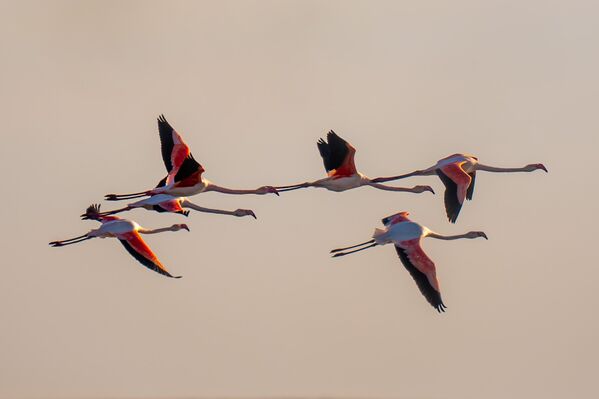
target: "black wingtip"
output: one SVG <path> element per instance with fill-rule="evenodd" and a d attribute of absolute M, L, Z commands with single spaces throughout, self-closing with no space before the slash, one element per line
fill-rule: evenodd
<path fill-rule="evenodd" d="M 86 209 L 85 213 L 81 215 L 82 219 L 84 220 L 88 220 L 90 219 L 94 220 L 98 220 L 100 216 L 100 204 L 92 204 Z"/>

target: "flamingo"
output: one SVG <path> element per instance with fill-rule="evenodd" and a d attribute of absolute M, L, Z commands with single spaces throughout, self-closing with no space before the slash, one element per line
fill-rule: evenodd
<path fill-rule="evenodd" d="M 167 194 L 157 194 L 130 204 L 125 207 L 118 209 L 99 213 L 99 215 L 104 216 L 110 215 L 138 208 L 143 208 L 149 210 L 153 210 L 157 212 L 169 212 L 176 213 L 188 216 L 190 212 L 182 208 L 190 208 L 202 212 L 229 215 L 240 217 L 245 216 L 253 216 L 256 220 L 256 216 L 252 210 L 246 209 L 238 209 L 234 211 L 228 211 L 224 210 L 207 208 L 199 206 L 193 203 L 186 197 L 177 197 Z M 84 214 L 80 216 L 86 218 L 88 214 Z"/>
<path fill-rule="evenodd" d="M 393 243 L 401 261 L 415 281 L 422 294 L 431 305 L 439 312 L 444 312 L 446 308 L 441 297 L 441 293 L 434 263 L 426 254 L 421 247 L 421 240 L 425 237 L 429 237 L 444 240 L 452 240 L 465 238 L 470 239 L 481 237 L 488 239 L 485 233 L 481 231 L 473 231 L 463 234 L 446 236 L 436 233 L 425 227 L 410 220 L 408 212 L 400 212 L 382 219 L 385 229 L 376 228 L 373 235 L 373 239 L 356 245 L 332 250 L 333 257 L 343 256 L 377 246 Z"/>
<path fill-rule="evenodd" d="M 124 219 L 114 216 L 107 216 L 100 214 L 100 205 L 91 205 L 87 209 L 83 219 L 90 219 L 99 221 L 103 224 L 97 229 L 93 229 L 87 233 L 70 239 L 50 242 L 49 245 L 53 247 L 59 247 L 73 244 L 88 240 L 97 237 L 103 238 L 110 237 L 114 237 L 118 238 L 128 252 L 143 265 L 152 270 L 167 277 L 175 278 L 179 278 L 182 276 L 174 276 L 169 273 L 149 247 L 141 238 L 140 234 L 154 234 L 169 231 L 178 231 L 182 229 L 189 231 L 189 227 L 185 224 L 175 224 L 169 227 L 154 229 L 147 229 L 143 228 L 135 222 Z"/>
<path fill-rule="evenodd" d="M 530 164 L 523 167 L 515 168 L 509 168 L 495 167 L 482 164 L 478 162 L 478 158 L 472 155 L 462 154 L 454 154 L 440 160 L 433 166 L 423 170 L 417 170 L 407 174 L 390 177 L 383 177 L 372 180 L 378 183 L 401 179 L 413 176 L 425 176 L 437 174 L 445 186 L 444 200 L 447 217 L 451 223 L 455 223 L 465 199 L 472 200 L 476 175 L 476 171 L 482 171 L 503 173 L 520 172 L 531 172 L 539 169 L 548 172 L 547 168 L 541 163 Z"/>
<path fill-rule="evenodd" d="M 323 159 L 324 164 L 328 177 L 312 182 L 308 182 L 292 185 L 275 187 L 279 193 L 308 187 L 321 187 L 333 191 L 340 192 L 366 185 L 382 190 L 420 193 L 427 191 L 434 193 L 433 189 L 429 186 L 416 186 L 412 188 L 396 187 L 389 186 L 377 183 L 376 179 L 371 179 L 357 171 L 354 161 L 356 149 L 349 143 L 340 137 L 332 130 L 327 134 L 327 141 L 321 138 L 317 143 L 320 154 Z"/>
<path fill-rule="evenodd" d="M 190 151 L 189 147 L 178 132 L 167 122 L 163 114 L 158 119 L 158 124 L 162 156 L 168 175 L 162 179 L 155 188 L 132 194 L 106 194 L 105 199 L 111 201 L 130 199 L 159 194 L 168 194 L 174 196 L 189 196 L 204 192 L 211 191 L 229 194 L 256 194 L 260 195 L 271 193 L 278 195 L 277 190 L 271 186 L 263 186 L 253 190 L 230 189 L 216 185 L 201 176 L 205 170 L 194 158 Z"/>

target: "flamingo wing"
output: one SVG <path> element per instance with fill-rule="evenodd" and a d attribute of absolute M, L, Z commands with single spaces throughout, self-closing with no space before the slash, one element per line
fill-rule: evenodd
<path fill-rule="evenodd" d="M 175 129 L 168 123 L 162 114 L 158 119 L 159 133 L 163 160 L 168 173 L 166 180 L 166 186 L 184 179 L 192 173 L 202 169 L 200 165 L 195 160 L 191 154 L 189 147 Z M 181 173 L 181 169 L 186 169 Z"/>
<path fill-rule="evenodd" d="M 317 143 L 320 154 L 323 159 L 325 169 L 329 175 L 350 176 L 357 173 L 354 162 L 354 156 L 356 151 L 354 147 L 331 130 L 327 135 L 327 141 L 321 138 Z"/>
<path fill-rule="evenodd" d="M 178 168 L 191 151 L 178 133 L 167 121 L 163 115 L 159 115 L 158 120 L 159 133 L 161 144 L 161 148 L 163 160 L 168 173 L 171 173 L 173 170 Z"/>
<path fill-rule="evenodd" d="M 130 254 L 143 265 L 152 270 L 167 277 L 175 278 L 179 278 L 182 276 L 173 276 L 167 271 L 149 247 L 137 232 L 129 232 L 119 236 L 119 240 Z"/>
<path fill-rule="evenodd" d="M 446 187 L 444 195 L 444 200 L 447 217 L 451 223 L 455 223 L 465 199 L 468 195 L 468 190 L 471 184 L 472 177 L 462 169 L 461 164 L 453 163 L 436 170 L 436 173 L 440 178 Z"/>
<path fill-rule="evenodd" d="M 201 179 L 201 175 L 204 171 L 203 167 L 194 159 L 192 154 L 190 154 L 184 161 L 175 174 L 170 174 L 161 179 L 156 186 L 156 188 L 163 187 L 169 184 L 178 183 L 190 177 L 195 174 L 199 174 Z"/>
<path fill-rule="evenodd" d="M 472 171 L 474 172 L 469 173 L 470 179 L 471 177 L 471 182 L 468 188 L 466 197 L 468 200 L 472 200 L 473 196 L 474 188 L 475 185 L 476 171 Z"/>
<path fill-rule="evenodd" d="M 438 281 L 436 277 L 436 269 L 432 260 L 425 254 L 420 245 L 420 239 L 417 239 L 398 243 L 395 247 L 401 261 L 410 274 L 413 278 L 422 294 L 431 305 L 439 312 L 444 312 L 446 307 L 442 300 Z"/>
<path fill-rule="evenodd" d="M 167 177 L 169 176 L 166 176 L 160 180 L 156 186 L 156 188 L 162 187 L 166 185 Z"/>
<path fill-rule="evenodd" d="M 192 154 L 189 154 L 185 159 L 181 165 L 178 171 L 174 177 L 174 181 L 175 183 L 179 182 L 188 178 L 194 174 L 199 173 L 200 175 L 204 172 L 204 168 L 195 160 Z"/>
<path fill-rule="evenodd" d="M 177 199 L 174 199 L 162 202 L 154 207 L 155 210 L 159 212 L 185 213 L 180 203 L 180 198 L 175 198 Z"/>

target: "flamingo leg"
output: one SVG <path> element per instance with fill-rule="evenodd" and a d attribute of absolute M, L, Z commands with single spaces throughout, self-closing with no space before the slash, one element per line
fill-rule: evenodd
<path fill-rule="evenodd" d="M 93 238 L 86 234 L 81 236 L 65 240 L 55 241 L 49 243 L 50 246 L 55 247 L 63 246 L 73 244 L 87 240 Z"/>
<path fill-rule="evenodd" d="M 132 199 L 142 197 L 149 195 L 147 191 L 142 192 L 129 194 L 109 194 L 105 195 L 105 200 L 110 201 L 116 201 L 121 200 Z"/>
<path fill-rule="evenodd" d="M 106 216 L 122 212 L 127 211 L 131 209 L 130 207 L 123 207 L 123 208 L 102 212 L 98 214 L 101 216 Z"/>
<path fill-rule="evenodd" d="M 278 189 L 276 190 L 280 193 L 281 192 L 293 191 L 298 189 L 305 188 L 305 186 L 299 186 L 295 187 L 282 189 Z"/>
<path fill-rule="evenodd" d="M 331 257 L 338 257 L 343 256 L 361 251 L 365 250 L 366 249 L 371 248 L 378 245 L 377 243 L 373 243 L 369 245 L 368 246 L 358 249 L 346 252 L 340 252 L 336 253 Z"/>
<path fill-rule="evenodd" d="M 306 182 L 306 183 L 284 186 L 278 186 L 274 188 L 279 192 L 293 191 L 294 190 L 309 187 L 313 185 L 314 184 L 310 183 Z"/>
<path fill-rule="evenodd" d="M 329 252 L 332 253 L 333 253 L 350 249 L 358 247 L 363 245 L 370 244 L 374 243 L 376 241 L 373 239 L 362 243 L 346 247 L 334 249 Z"/>

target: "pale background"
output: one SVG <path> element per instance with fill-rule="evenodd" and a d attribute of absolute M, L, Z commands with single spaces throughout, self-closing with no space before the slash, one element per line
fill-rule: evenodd
<path fill-rule="evenodd" d="M 599 7 L 595 1 L 271 2 L 3 2 L 0 6 L 0 107 L 2 111 L 2 275 L 0 279 L 0 398 L 314 397 L 349 398 L 598 398 L 598 319 L 596 238 L 599 74 Z M 544 161 L 551 173 L 501 175 L 479 173 L 474 201 L 466 204 L 456 226 L 448 224 L 443 211 L 441 182 L 434 177 L 405 180 L 405 185 L 431 184 L 438 195 L 394 193 L 364 188 L 340 194 L 312 188 L 275 197 L 199 195 L 192 200 L 206 206 L 255 209 L 259 220 L 194 213 L 189 219 L 137 210 L 128 215 L 149 228 L 189 221 L 192 231 L 147 237 L 147 241 L 171 271 L 185 278 L 173 281 L 145 270 L 113 240 L 97 240 L 66 248 L 48 248 L 48 241 L 80 235 L 98 224 L 77 219 L 86 206 L 110 192 L 130 192 L 151 187 L 164 175 L 155 119 L 162 112 L 185 137 L 210 180 L 232 188 L 252 188 L 266 184 L 290 184 L 325 176 L 315 142 L 331 128 L 357 146 L 357 166 L 371 177 L 420 169 L 453 152 L 471 152 L 490 165 L 515 166 Z M 329 249 L 367 239 L 383 216 L 408 209 L 414 219 L 443 234 L 484 229 L 490 240 L 426 241 L 424 247 L 437 264 L 448 312 L 440 316 L 427 304 L 390 246 L 339 259 L 329 259 Z"/>

